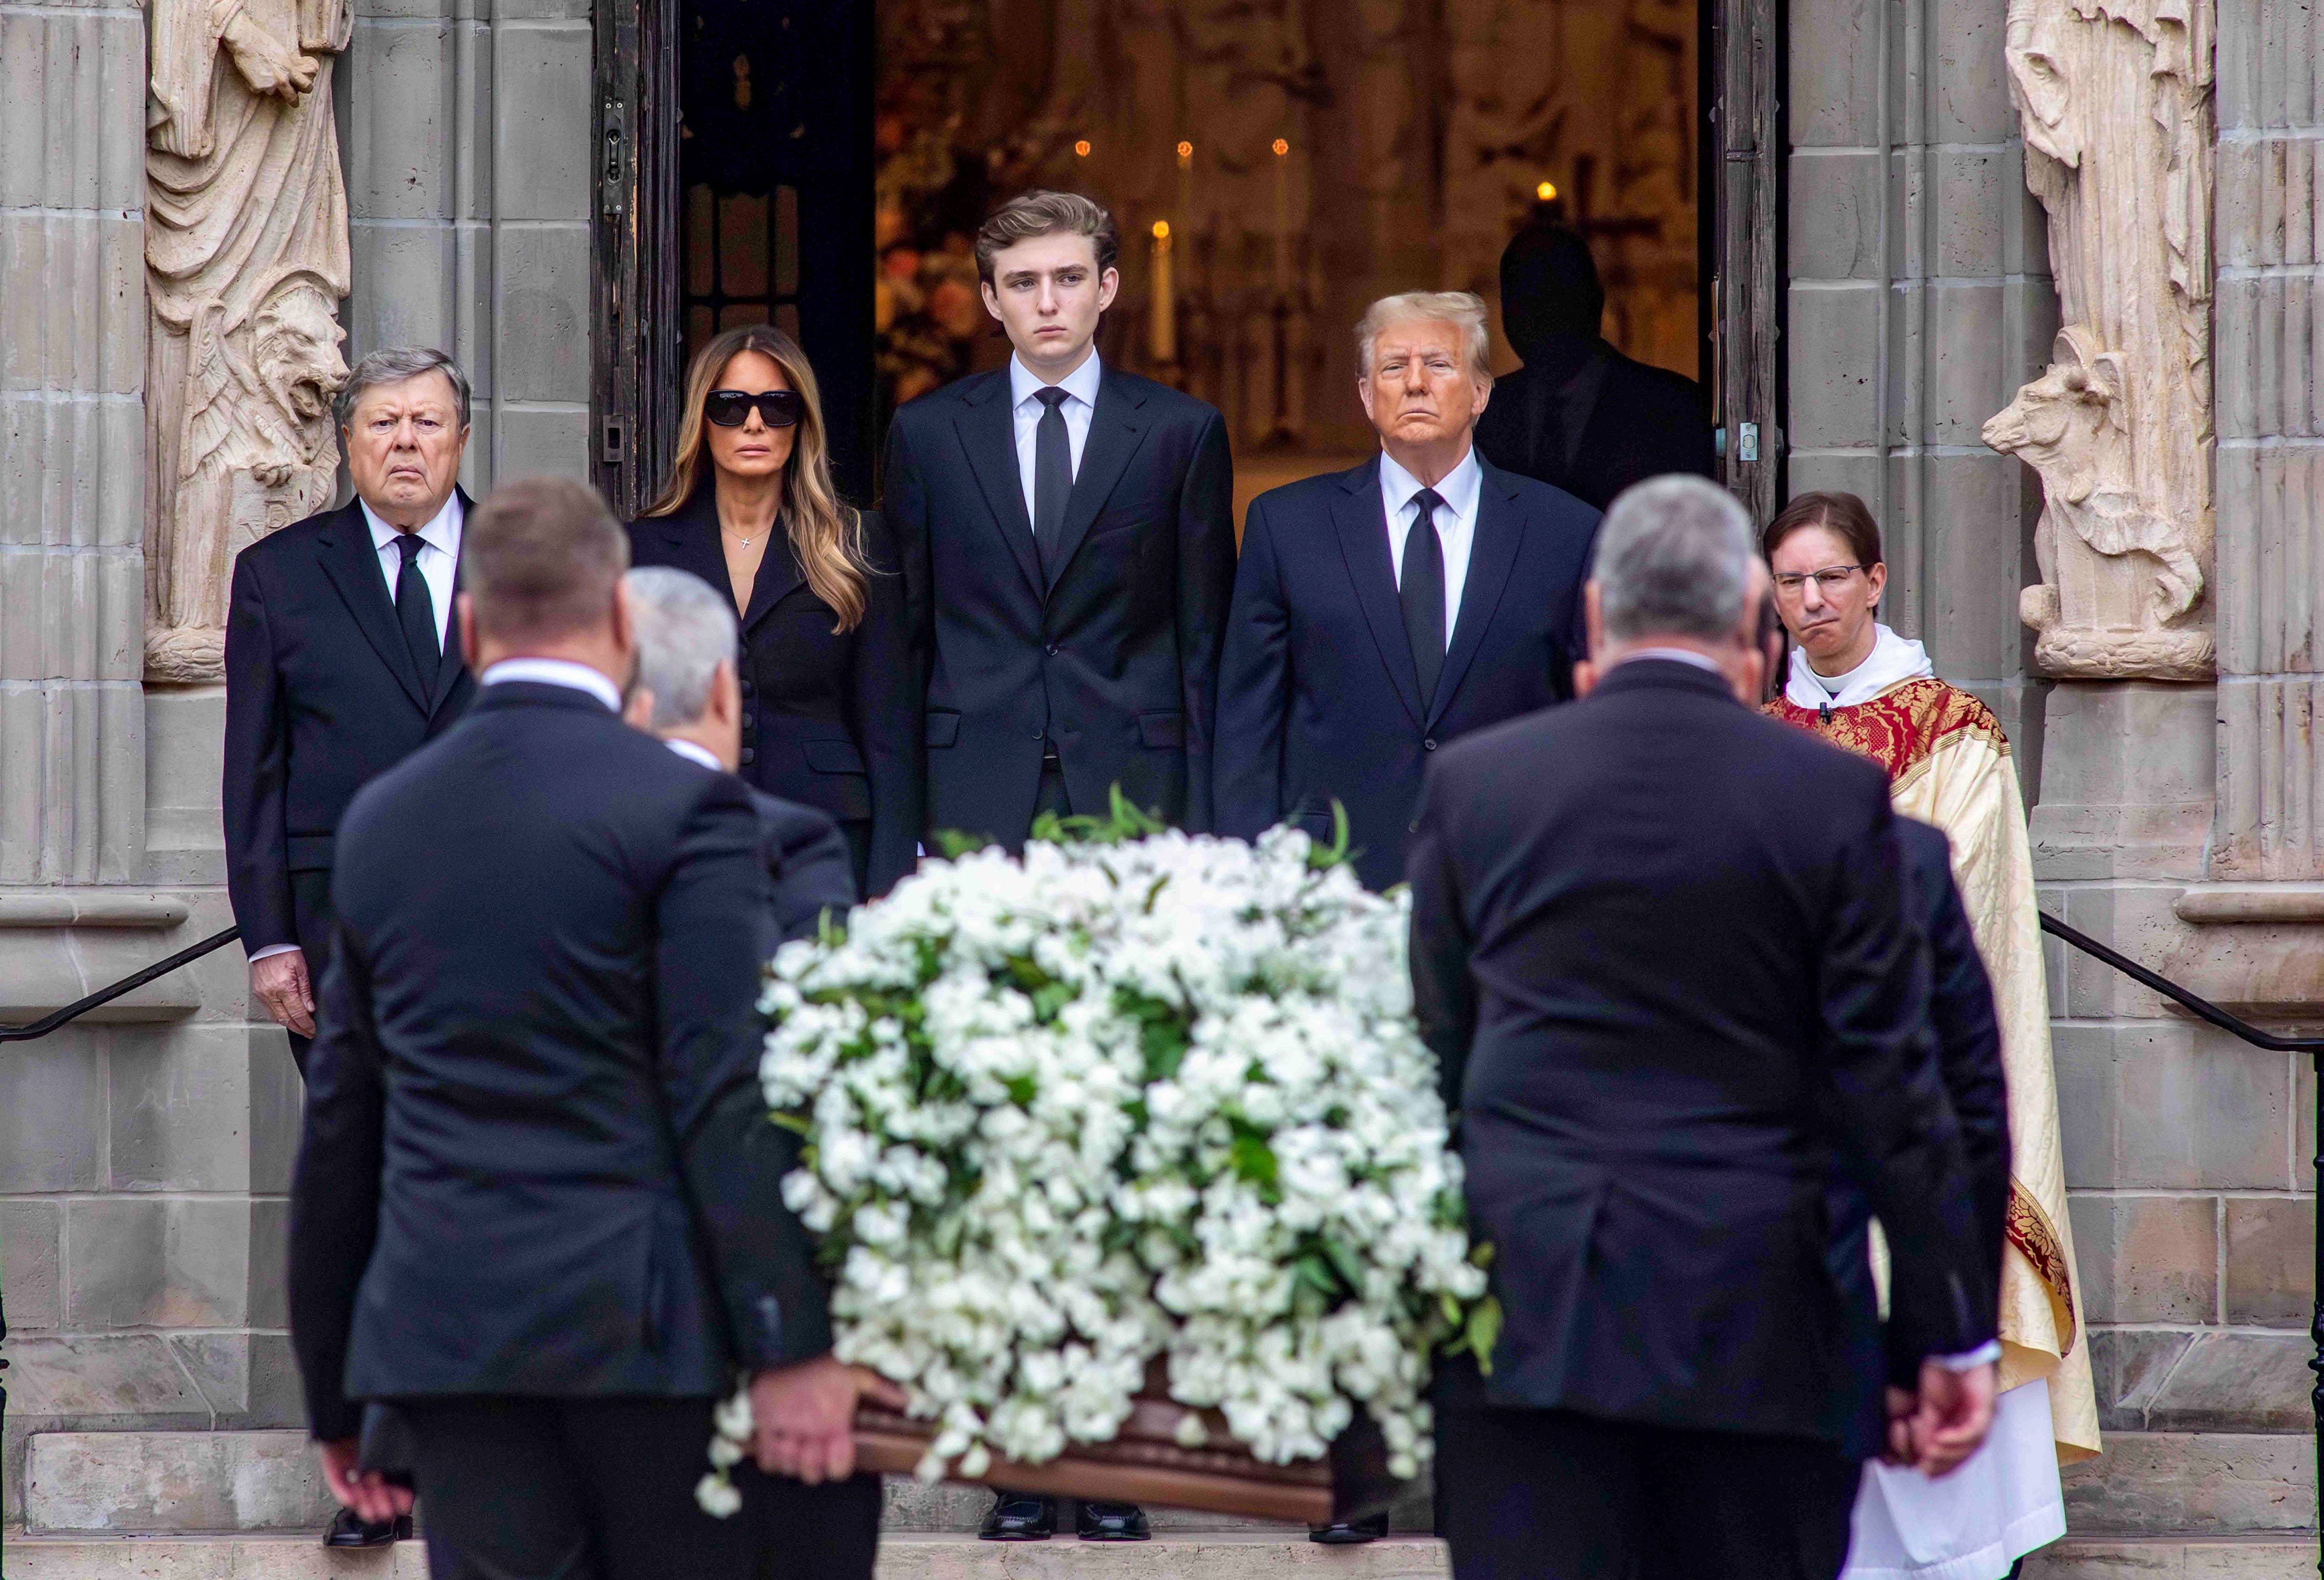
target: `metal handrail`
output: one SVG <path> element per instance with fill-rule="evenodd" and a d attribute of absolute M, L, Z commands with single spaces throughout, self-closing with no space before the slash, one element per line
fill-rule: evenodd
<path fill-rule="evenodd" d="M 2255 1046 L 2272 1052 L 2308 1052 L 2314 1056 L 2318 1089 L 2318 1134 L 2324 1137 L 2324 1036 L 2286 1037 L 2266 1033 L 2043 912 L 2039 917 L 2042 930 L 2109 966 L 2183 1007 L 2201 1020 Z M 2315 1272 L 2317 1299 L 2312 1310 L 2310 1337 L 2317 1354 L 2306 1364 L 2318 1380 L 2310 1393 L 2319 1459 L 2324 1462 L 2324 1236 L 2318 1236 Z M 2324 1202 L 2324 1147 L 2314 1160 L 2318 1199 Z M 2319 1542 L 2324 1544 L 2324 1484 L 2319 1484 L 2318 1506 Z M 2324 1546 L 2319 1546 L 2319 1574 L 2324 1577 Z"/>
<path fill-rule="evenodd" d="M 128 993 L 239 938 L 239 926 L 231 927 L 104 988 L 34 1022 L 18 1025 L 0 1025 L 0 1043 L 40 1039 L 83 1015 Z"/>

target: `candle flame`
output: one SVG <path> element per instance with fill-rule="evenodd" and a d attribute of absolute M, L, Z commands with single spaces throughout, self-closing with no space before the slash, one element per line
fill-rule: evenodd
<path fill-rule="evenodd" d="M 1076 140 L 1074 145 L 1074 151 L 1078 157 L 1087 158 L 1092 151 L 1092 144 L 1088 139 Z"/>
<path fill-rule="evenodd" d="M 1286 156 L 1291 149 L 1287 140 L 1278 137 L 1272 143 L 1272 152 L 1278 157 Z"/>
<path fill-rule="evenodd" d="M 1167 242 L 1171 234 L 1169 224 L 1163 220 L 1157 220 L 1152 226 L 1152 235 L 1157 241 Z"/>
<path fill-rule="evenodd" d="M 1183 140 L 1176 144 L 1176 154 L 1181 161 L 1190 160 L 1193 154 L 1194 147 L 1191 142 Z"/>
<path fill-rule="evenodd" d="M 1539 200 L 1545 202 L 1555 199 L 1559 192 L 1554 182 L 1544 180 L 1536 187 L 1536 196 Z"/>

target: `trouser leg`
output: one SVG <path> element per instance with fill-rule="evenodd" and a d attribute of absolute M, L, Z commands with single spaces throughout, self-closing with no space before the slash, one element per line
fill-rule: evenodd
<path fill-rule="evenodd" d="M 573 1399 L 561 1403 L 564 1446 L 586 1490 L 605 1580 L 749 1580 L 753 1573 L 753 1528 L 744 1513 L 721 1520 L 700 1510 L 693 1491 L 708 1466 L 706 1452 L 714 1429 L 712 1399 Z"/>
<path fill-rule="evenodd" d="M 879 1475 L 868 1474 L 813 1487 L 787 1477 L 764 1475 L 748 1465 L 736 1468 L 735 1480 L 744 1498 L 742 1519 L 749 1523 L 756 1548 L 756 1580 L 872 1580 L 876 1561 L 882 1503 L 882 1484 Z"/>
<path fill-rule="evenodd" d="M 559 1403 L 556 1401 L 498 1398 L 457 1398 L 420 1401 L 405 1407 L 419 1496 L 423 1502 L 434 1580 L 604 1580 L 592 1537 L 586 1492 L 565 1448 Z"/>
<path fill-rule="evenodd" d="M 1646 1438 L 1648 1475 L 1659 1490 L 1641 1580 L 1696 1580 L 1711 1574 L 1728 1580 L 1834 1580 L 1846 1562 L 1850 1517 L 1861 1468 L 1831 1444 L 1804 1438 L 1655 1429 Z"/>
<path fill-rule="evenodd" d="M 1439 1410 L 1435 1467 L 1439 1534 L 1450 1544 L 1453 1580 L 1632 1580 L 1639 1535 L 1648 1511 L 1636 1448 L 1637 1428 L 1563 1411 L 1476 1408 Z"/>

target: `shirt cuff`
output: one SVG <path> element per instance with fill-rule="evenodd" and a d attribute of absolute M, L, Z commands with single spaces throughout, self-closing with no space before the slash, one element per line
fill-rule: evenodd
<path fill-rule="evenodd" d="M 247 958 L 249 963 L 254 965 L 265 959 L 288 952 L 300 952 L 301 946 L 294 943 L 271 945 L 251 952 Z"/>
<path fill-rule="evenodd" d="M 2002 1355 L 2002 1346 L 1997 1337 L 1969 1351 L 1950 1355 L 1939 1355 L 1929 1357 L 1945 1369 L 1955 1373 L 1966 1373 L 1986 1364 L 1997 1363 Z"/>

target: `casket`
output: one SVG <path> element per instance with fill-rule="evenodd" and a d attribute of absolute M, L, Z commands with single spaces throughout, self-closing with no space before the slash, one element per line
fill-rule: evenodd
<path fill-rule="evenodd" d="M 1176 1507 L 1316 1525 L 1366 1518 L 1387 1510 L 1406 1487 L 1387 1472 L 1385 1446 L 1375 1423 L 1361 1414 L 1333 1446 L 1329 1459 L 1279 1465 L 1258 1461 L 1231 1438 L 1225 1418 L 1214 1410 L 1197 1410 L 1168 1399 L 1157 1372 L 1134 1402 L 1131 1415 L 1111 1442 L 1073 1445 L 1058 1457 L 1037 1465 L 994 1459 L 982 1476 L 945 1478 L 1036 1494 Z M 868 1404 L 858 1409 L 854 1434 L 860 1469 L 912 1474 L 937 1433 L 935 1424 Z M 1203 1447 L 1183 1447 L 1177 1433 L 1189 1415 L 1201 1419 L 1208 1439 Z"/>

